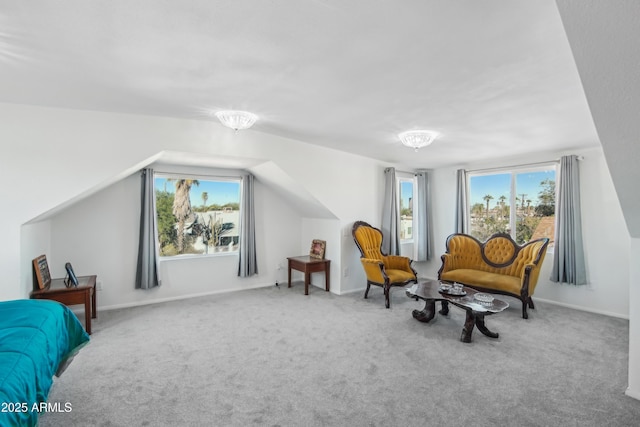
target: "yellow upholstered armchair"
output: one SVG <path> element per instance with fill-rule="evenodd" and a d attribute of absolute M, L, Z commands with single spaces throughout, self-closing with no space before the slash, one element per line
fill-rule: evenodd
<path fill-rule="evenodd" d="M 390 308 L 390 286 L 406 286 L 409 282 L 417 283 L 417 273 L 411 266 L 411 261 L 408 257 L 392 255 L 386 255 L 381 251 L 382 239 L 382 232 L 378 229 L 362 221 L 358 221 L 353 224 L 352 234 L 356 244 L 361 253 L 361 262 L 364 268 L 367 279 L 367 287 L 363 298 L 367 299 L 371 284 L 383 287 L 385 299 L 386 308 Z"/>

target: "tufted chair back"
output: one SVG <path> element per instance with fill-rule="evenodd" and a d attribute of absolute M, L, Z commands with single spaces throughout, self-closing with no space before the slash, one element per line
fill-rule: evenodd
<path fill-rule="evenodd" d="M 362 257 L 372 259 L 382 260 L 385 255 L 381 252 L 382 238 L 382 232 L 378 229 L 363 221 L 354 222 L 352 233 L 357 246 L 361 253 Z"/>

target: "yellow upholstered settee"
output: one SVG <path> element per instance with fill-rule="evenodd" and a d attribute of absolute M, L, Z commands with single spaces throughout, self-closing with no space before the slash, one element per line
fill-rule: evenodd
<path fill-rule="evenodd" d="M 361 253 L 361 260 L 367 279 L 367 287 L 364 296 L 365 300 L 367 298 L 371 285 L 381 286 L 384 292 L 386 309 L 390 307 L 390 288 L 393 286 L 404 286 L 412 282 L 417 284 L 417 273 L 411 266 L 411 261 L 408 257 L 384 254 L 381 249 L 382 241 L 382 232 L 378 229 L 363 221 L 356 221 L 353 226 L 352 230 L 352 234 L 356 244 Z"/>
<path fill-rule="evenodd" d="M 438 273 L 439 280 L 446 282 L 457 282 L 481 291 L 509 295 L 522 300 L 522 318 L 528 318 L 527 307 L 535 309 L 532 298 L 549 241 L 548 238 L 537 239 L 520 246 L 508 234 L 500 233 L 492 235 L 486 242 L 482 242 L 469 235 L 457 233 L 449 236 L 446 243 L 446 253 L 441 257 L 442 265 Z"/>

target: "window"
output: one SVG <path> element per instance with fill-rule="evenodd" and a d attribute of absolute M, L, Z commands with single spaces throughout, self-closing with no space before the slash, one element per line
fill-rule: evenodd
<path fill-rule="evenodd" d="M 208 178 L 204 177 L 197 179 L 193 177 L 161 175 L 155 174 L 155 187 L 157 227 L 160 256 L 167 257 L 210 254 L 224 252 L 237 252 L 239 240 L 240 202 L 240 187 L 241 183 L 240 179 Z"/>
<path fill-rule="evenodd" d="M 414 180 L 407 178 L 398 178 L 399 186 L 400 189 L 399 194 L 400 224 L 400 239 L 405 241 L 413 239 L 413 205 L 414 195 L 413 191 L 414 187 Z"/>
<path fill-rule="evenodd" d="M 556 167 L 554 163 L 534 168 L 513 168 L 506 170 L 487 172 L 469 172 L 469 214 L 470 234 L 482 241 L 495 233 L 501 232 L 510 234 L 519 245 L 545 236 L 550 239 L 549 247 L 553 246 L 555 223 Z"/>

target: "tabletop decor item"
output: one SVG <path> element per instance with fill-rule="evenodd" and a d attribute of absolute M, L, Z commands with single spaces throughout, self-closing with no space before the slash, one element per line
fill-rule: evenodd
<path fill-rule="evenodd" d="M 494 297 L 488 294 L 484 293 L 476 293 L 474 296 L 474 300 L 475 300 L 480 303 L 486 305 L 490 305 L 494 302 Z"/>
<path fill-rule="evenodd" d="M 309 256 L 313 258 L 320 259 L 324 259 L 326 246 L 326 241 L 322 240 L 314 239 L 312 242 Z"/>
<path fill-rule="evenodd" d="M 43 289 L 47 287 L 51 282 L 51 277 L 49 269 L 47 260 L 45 255 L 41 255 L 34 259 L 33 260 L 33 267 L 36 280 L 39 289 Z"/>
<path fill-rule="evenodd" d="M 65 269 L 67 273 L 67 277 L 65 277 L 64 282 L 67 287 L 76 286 L 77 288 L 78 284 L 78 280 L 76 276 L 72 266 L 68 261 L 66 264 L 65 262 Z"/>

